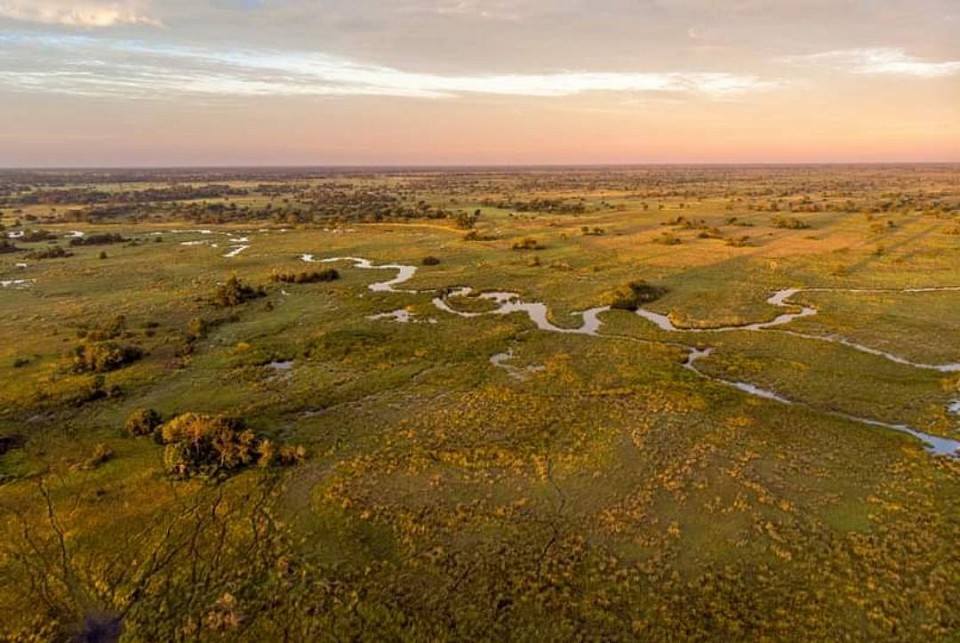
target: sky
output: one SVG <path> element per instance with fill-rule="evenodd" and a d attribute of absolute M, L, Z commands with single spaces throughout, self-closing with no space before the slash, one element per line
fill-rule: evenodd
<path fill-rule="evenodd" d="M 319 165 L 451 165 L 872 162 L 959 162 L 960 153 L 960 0 L 0 0 L 0 167 Z"/>

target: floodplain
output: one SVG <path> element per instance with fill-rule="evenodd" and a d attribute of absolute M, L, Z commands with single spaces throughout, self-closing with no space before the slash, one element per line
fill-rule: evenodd
<path fill-rule="evenodd" d="M 0 174 L 0 572 L 0 633 L 9 639 L 58 640 L 96 629 L 122 632 L 123 640 L 952 640 L 960 630 L 960 312 L 960 167 L 953 165 L 489 169 L 9 171 Z"/>

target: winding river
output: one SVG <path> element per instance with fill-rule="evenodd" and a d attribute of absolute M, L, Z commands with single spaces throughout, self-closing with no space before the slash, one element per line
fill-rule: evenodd
<path fill-rule="evenodd" d="M 610 310 L 608 306 L 592 308 L 580 313 L 582 324 L 576 328 L 559 327 L 549 321 L 547 305 L 539 302 L 524 302 L 517 293 L 503 291 L 475 293 L 471 287 L 455 287 L 432 299 L 433 306 L 444 312 L 467 318 L 489 315 L 503 315 L 519 312 L 525 313 L 538 329 L 549 332 L 595 336 L 602 337 L 600 314 Z M 689 355 L 682 366 L 701 377 L 739 390 L 749 395 L 787 405 L 799 405 L 862 424 L 894 430 L 918 438 L 930 453 L 960 458 L 960 441 L 927 434 L 905 424 L 894 424 L 832 411 L 824 411 L 745 382 L 724 380 L 707 374 L 696 367 L 696 361 L 711 356 L 713 348 L 699 348 L 677 342 L 658 342 L 654 340 L 643 340 L 683 348 Z M 767 300 L 768 304 L 784 308 L 799 308 L 784 313 L 769 321 L 710 328 L 687 328 L 675 326 L 668 316 L 640 308 L 636 314 L 669 333 L 711 333 L 739 331 L 762 331 L 785 325 L 797 319 L 816 315 L 819 311 L 814 307 L 791 303 L 791 298 L 801 292 L 903 292 L 907 293 L 960 291 L 960 287 L 930 287 L 932 288 L 878 289 L 790 288 L 777 291 Z M 402 290 L 395 287 L 409 281 L 417 271 L 417 266 L 397 264 L 374 264 L 371 260 L 358 257 L 337 257 L 318 259 L 312 254 L 302 254 L 301 261 L 312 263 L 352 262 L 358 269 L 393 270 L 398 272 L 394 278 L 368 285 L 368 289 L 374 292 L 421 294 L 436 290 Z M 909 366 L 946 372 L 960 372 L 960 363 L 938 365 L 922 364 L 836 336 L 819 336 L 782 330 L 795 336 L 838 344 Z M 459 311 L 449 305 L 449 297 L 475 296 L 493 303 L 497 307 L 485 312 Z M 494 366 L 505 367 L 504 362 L 513 357 L 512 351 L 492 356 L 490 361 Z M 403 320 L 395 311 L 370 318 Z M 960 410 L 960 401 L 955 404 Z"/>

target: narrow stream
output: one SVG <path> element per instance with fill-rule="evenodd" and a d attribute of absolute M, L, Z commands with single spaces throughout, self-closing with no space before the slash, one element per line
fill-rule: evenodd
<path fill-rule="evenodd" d="M 31 279 L 16 279 L 12 280 L 0 280 L 0 288 L 8 289 L 7 288 L 20 290 L 29 288 L 33 284 L 35 280 Z"/>
<path fill-rule="evenodd" d="M 653 323 L 662 330 L 669 332 L 698 333 L 716 333 L 742 330 L 757 331 L 769 329 L 789 323 L 797 319 L 816 315 L 819 311 L 813 307 L 794 304 L 789 301 L 792 297 L 801 292 L 905 292 L 909 293 L 958 291 L 960 288 L 945 287 L 941 288 L 917 288 L 900 291 L 855 289 L 793 288 L 780 290 L 767 299 L 766 303 L 784 308 L 799 307 L 800 311 L 781 314 L 771 321 L 707 328 L 677 327 L 668 316 L 643 309 L 636 310 L 637 315 Z M 915 362 L 885 351 L 863 345 L 837 335 L 826 336 L 782 330 L 786 334 L 801 338 L 840 344 L 858 351 L 881 357 L 893 362 L 918 368 L 943 372 L 960 372 L 960 363 L 950 363 L 938 365 Z"/>
<path fill-rule="evenodd" d="M 439 310 L 462 317 L 469 318 L 485 315 L 502 315 L 518 312 L 525 312 L 538 329 L 549 332 L 600 336 L 601 321 L 598 315 L 609 310 L 609 306 L 592 308 L 580 313 L 583 321 L 579 328 L 559 327 L 550 322 L 546 305 L 539 302 L 523 302 L 517 293 L 501 291 L 475 294 L 471 287 L 458 287 L 432 299 L 432 304 Z M 696 361 L 711 356 L 713 348 L 702 349 L 684 344 L 670 343 L 690 351 L 683 367 L 701 377 L 739 390 L 749 395 L 789 405 L 797 404 L 837 417 L 908 434 L 921 440 L 932 454 L 960 457 L 960 441 L 927 434 L 905 424 L 893 424 L 837 412 L 820 410 L 807 404 L 788 399 L 776 393 L 745 382 L 725 380 L 708 375 L 696 367 Z M 816 315 L 819 311 L 815 307 L 792 304 L 789 300 L 799 292 L 933 292 L 960 291 L 960 286 L 899 289 L 853 289 L 793 288 L 778 290 L 766 302 L 779 307 L 798 307 L 799 311 L 783 313 L 770 321 L 702 329 L 676 327 L 668 316 L 640 308 L 636 314 L 668 332 L 688 333 L 732 332 L 736 330 L 759 331 L 781 326 L 799 318 Z M 356 268 L 399 271 L 393 279 L 371 284 L 367 288 L 374 292 L 417 294 L 432 291 L 400 290 L 394 287 L 409 281 L 417 271 L 417 266 L 394 264 L 374 265 L 370 260 L 357 257 L 336 257 L 318 260 L 311 254 L 302 254 L 301 261 L 314 263 L 353 262 Z M 841 338 L 821 336 L 785 331 L 796 336 L 839 344 L 905 365 L 944 372 L 960 372 L 960 364 L 931 365 L 918 363 Z M 448 297 L 476 296 L 496 304 L 496 308 L 483 312 L 458 311 L 448 304 Z M 515 368 L 504 363 L 514 356 L 512 350 L 490 357 L 491 364 L 509 370 Z M 947 407 L 951 413 L 960 413 L 960 400 Z M 396 311 L 370 318 L 398 318 Z"/>
<path fill-rule="evenodd" d="M 602 324 L 598 314 L 609 310 L 609 306 L 593 308 L 580 313 L 583 320 L 579 328 L 568 328 L 556 326 L 548 318 L 548 310 L 545 304 L 537 302 L 529 303 L 522 301 L 517 293 L 501 291 L 478 293 L 476 297 L 495 303 L 498 308 L 485 312 L 469 312 L 459 311 L 451 307 L 446 300 L 451 296 L 472 296 L 472 289 L 468 287 L 458 289 L 447 295 L 434 298 L 432 302 L 435 307 L 445 312 L 467 318 L 490 314 L 504 315 L 523 311 L 540 330 L 551 332 L 569 334 L 579 334 L 596 336 Z"/>

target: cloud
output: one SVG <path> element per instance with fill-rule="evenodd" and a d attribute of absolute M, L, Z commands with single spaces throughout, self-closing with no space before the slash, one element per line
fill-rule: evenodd
<path fill-rule="evenodd" d="M 521 16 L 520 8 L 517 3 L 504 0 L 434 0 L 428 3 L 399 4 L 398 11 L 402 13 L 419 14 L 434 14 L 440 16 L 451 16 L 472 19 L 507 20 L 518 20 Z"/>
<path fill-rule="evenodd" d="M 822 65 L 835 69 L 859 74 L 896 75 L 908 75 L 925 78 L 937 78 L 960 74 L 960 61 L 928 61 L 908 55 L 902 48 L 863 48 L 857 49 L 838 50 L 806 55 L 791 56 L 780 58 L 784 63 Z"/>
<path fill-rule="evenodd" d="M 214 49 L 150 44 L 144 42 L 83 37 L 21 34 L 0 36 L 0 85 L 14 89 L 90 95 L 109 95 L 135 98 L 189 93 L 230 96 L 289 95 L 310 96 L 376 95 L 427 98 L 450 98 L 472 94 L 533 97 L 561 97 L 593 92 L 645 93 L 660 92 L 721 98 L 773 88 L 778 83 L 753 76 L 721 72 L 613 72 L 561 71 L 533 74 L 493 74 L 451 75 L 411 72 L 388 66 L 374 65 L 320 53 Z"/>
<path fill-rule="evenodd" d="M 0 18 L 32 22 L 80 27 L 107 27 L 120 25 L 139 24 L 159 25 L 159 21 L 143 13 L 140 3 L 128 1 L 118 2 L 105 2 L 93 0 L 0 0 Z"/>

